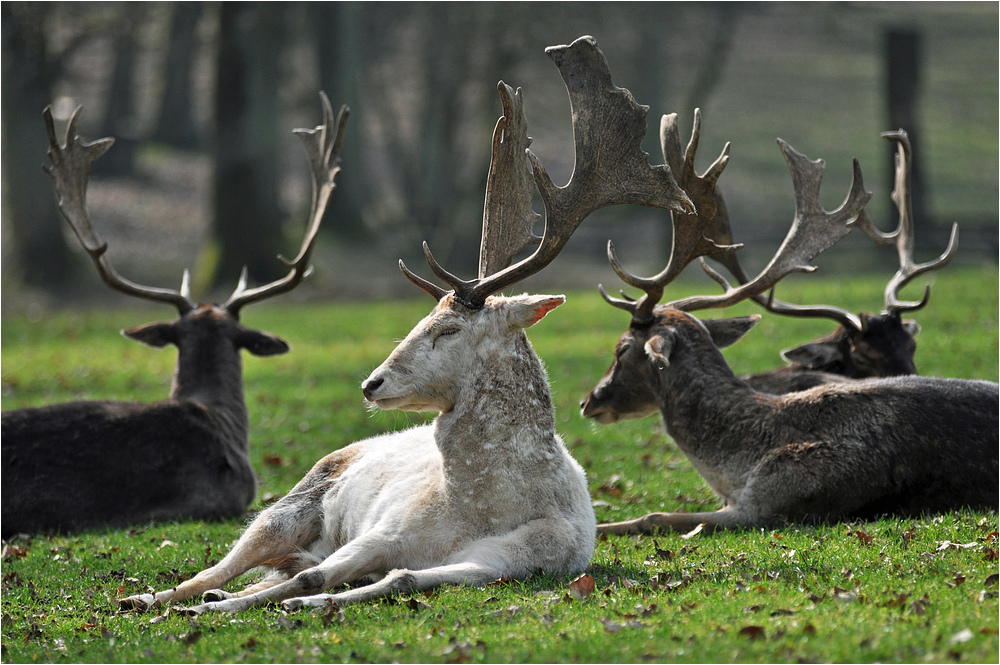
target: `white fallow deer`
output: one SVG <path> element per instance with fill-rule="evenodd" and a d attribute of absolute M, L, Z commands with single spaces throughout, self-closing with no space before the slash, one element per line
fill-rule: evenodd
<path fill-rule="evenodd" d="M 581 221 L 596 207 L 639 200 L 651 206 L 683 209 L 691 205 L 664 167 L 650 167 L 640 147 L 647 108 L 638 106 L 628 91 L 613 86 L 605 57 L 591 38 L 582 38 L 571 45 L 549 48 L 570 93 L 577 161 L 571 181 L 563 188 L 554 186 L 540 162 L 529 152 L 521 95 L 502 82 L 498 85 L 504 112 L 496 127 L 485 202 L 479 278 L 465 281 L 444 270 L 423 247 L 432 271 L 452 288 L 448 291 L 400 266 L 406 276 L 438 301 L 436 306 L 361 385 L 366 399 L 378 408 L 438 412 L 434 423 L 354 443 L 324 457 L 285 497 L 261 513 L 222 561 L 173 589 L 124 599 L 123 608 L 146 608 L 203 594 L 203 603 L 186 611 L 237 610 L 277 601 L 287 609 L 341 605 L 450 584 L 483 585 L 499 578 L 522 579 L 532 573 L 573 574 L 586 568 L 595 543 L 595 520 L 584 472 L 557 436 L 546 374 L 523 332 L 564 301 L 564 296 L 493 295 L 542 269 L 557 255 Z M 270 571 L 261 583 L 234 594 L 215 589 L 258 565 Z M 538 187 L 545 209 L 543 237 L 533 238 L 532 187 Z M 510 265 L 512 256 L 538 242 L 531 256 Z M 344 590 L 335 588 L 364 577 L 376 581 Z"/>
<path fill-rule="evenodd" d="M 899 221 L 895 230 L 885 235 L 877 230 L 863 211 L 855 225 L 879 244 L 896 247 L 900 268 L 887 284 L 884 294 L 885 308 L 880 314 L 863 312 L 855 314 L 843 308 L 827 305 L 801 306 L 775 300 L 773 294 L 756 296 L 754 300 L 772 312 L 791 316 L 829 318 L 840 324 L 831 334 L 783 351 L 782 356 L 789 364 L 773 371 L 740 377 L 760 392 L 779 394 L 808 388 L 845 377 L 853 379 L 918 374 L 914 358 L 916 347 L 915 335 L 921 330 L 916 321 L 903 319 L 901 314 L 925 307 L 929 297 L 929 285 L 920 301 L 909 302 L 901 299 L 900 290 L 914 278 L 947 265 L 955 254 L 958 244 L 958 225 L 953 225 L 949 243 L 943 254 L 935 260 L 920 264 L 913 261 L 914 239 L 910 179 L 912 156 L 908 135 L 904 130 L 882 133 L 883 138 L 896 142 L 895 186 L 891 197 L 898 211 Z M 714 194 L 720 202 L 718 210 L 706 233 L 717 242 L 732 243 L 730 224 L 720 192 Z M 712 257 L 723 263 L 740 284 L 749 281 L 734 252 L 726 252 Z"/>
<path fill-rule="evenodd" d="M 998 505 L 998 387 L 993 382 L 911 376 L 833 383 L 780 396 L 758 393 L 734 375 L 719 349 L 738 341 L 761 317 L 697 320 L 690 311 L 728 306 L 763 293 L 789 272 L 813 270 L 808 262 L 847 233 L 870 196 L 864 192 L 856 162 L 853 190 L 839 209 L 827 213 L 817 201 L 823 162 L 812 162 L 779 140 L 795 183 L 797 215 L 778 253 L 758 276 L 717 296 L 693 296 L 657 306 L 669 281 L 695 254 L 732 250 L 705 240 L 700 224 L 675 225 L 673 255 L 665 270 L 653 278 L 639 278 L 624 271 L 609 243 L 609 258 L 617 274 L 628 284 L 646 292 L 639 300 L 611 298 L 601 289 L 606 301 L 631 313 L 631 325 L 618 341 L 612 366 L 583 402 L 583 414 L 604 424 L 660 412 L 668 432 L 724 504 L 717 512 L 653 513 L 632 520 L 599 525 L 598 533 L 617 534 L 728 528 L 770 527 L 790 522 L 807 523 L 891 514 L 914 516 L 964 507 L 994 511 Z M 726 160 L 724 154 L 704 176 L 716 181 Z M 705 251 L 689 251 L 698 241 Z"/>
<path fill-rule="evenodd" d="M 291 270 L 282 278 L 257 288 L 247 288 L 245 269 L 235 293 L 223 304 L 196 303 L 190 299 L 186 272 L 180 291 L 138 285 L 118 275 L 106 255 L 108 245 L 94 232 L 86 208 L 86 188 L 92 166 L 114 143 L 108 138 L 84 145 L 75 134 L 80 109 L 70 119 L 64 144 L 58 141 L 50 108 L 43 112 L 49 135 L 52 166 L 45 168 L 53 177 L 61 211 L 109 287 L 129 295 L 175 306 L 181 316 L 175 321 L 148 324 L 123 331 L 125 336 L 154 347 L 177 346 L 178 360 L 169 399 L 153 403 L 110 401 L 78 401 L 2 412 L 2 536 L 25 532 L 117 527 L 154 520 L 231 518 L 242 515 L 256 495 L 256 478 L 249 460 L 249 423 L 242 378 L 241 349 L 260 357 L 288 352 L 288 343 L 271 334 L 247 328 L 238 319 L 243 306 L 293 290 L 309 274 L 312 248 L 340 167 L 339 153 L 348 114 L 344 106 L 335 126 L 330 101 L 322 94 L 324 123 L 313 130 L 296 130 L 306 147 L 313 180 L 312 207 L 302 246 L 294 261 L 284 261 Z"/>

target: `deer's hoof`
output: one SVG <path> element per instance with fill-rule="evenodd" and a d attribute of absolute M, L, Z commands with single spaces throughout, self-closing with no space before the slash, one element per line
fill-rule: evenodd
<path fill-rule="evenodd" d="M 195 617 L 200 616 L 210 609 L 209 604 L 201 604 L 203 605 L 191 606 L 182 606 L 176 605 L 171 607 L 171 612 L 182 616 Z"/>
<path fill-rule="evenodd" d="M 204 602 L 217 602 L 228 599 L 233 597 L 233 595 L 220 589 L 212 589 L 203 593 L 202 598 Z"/>
<path fill-rule="evenodd" d="M 282 608 L 286 611 L 295 611 L 303 608 L 305 605 L 304 601 L 300 598 L 292 598 L 286 600 L 282 602 Z"/>
<path fill-rule="evenodd" d="M 126 612 L 132 611 L 140 613 L 161 608 L 161 601 L 156 598 L 154 594 L 138 594 L 119 600 L 118 605 L 119 611 Z"/>

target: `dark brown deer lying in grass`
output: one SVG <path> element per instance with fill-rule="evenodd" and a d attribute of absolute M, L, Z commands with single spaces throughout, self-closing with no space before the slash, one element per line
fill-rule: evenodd
<path fill-rule="evenodd" d="M 896 246 L 900 268 L 887 284 L 884 295 L 885 309 L 879 314 L 862 312 L 855 314 L 845 309 L 828 305 L 801 306 L 775 300 L 773 294 L 756 296 L 754 300 L 772 312 L 791 316 L 829 318 L 840 324 L 835 331 L 825 336 L 782 352 L 782 356 L 790 365 L 768 372 L 740 377 L 760 392 L 778 394 L 810 388 L 843 377 L 852 379 L 917 374 L 914 356 L 916 349 L 915 337 L 921 328 L 915 321 L 902 319 L 902 314 L 925 307 L 929 297 L 929 285 L 920 301 L 908 302 L 901 299 L 900 290 L 918 275 L 946 266 L 956 252 L 958 243 L 958 226 L 954 223 L 948 247 L 938 259 L 918 265 L 913 260 L 914 241 L 910 179 L 912 164 L 911 148 L 906 131 L 901 130 L 881 135 L 897 144 L 894 190 L 891 197 L 899 213 L 898 227 L 886 235 L 877 230 L 863 210 L 855 225 L 879 244 Z M 710 223 L 708 236 L 719 242 L 732 243 L 729 219 L 719 193 L 713 192 L 719 201 L 719 212 Z M 733 251 L 713 256 L 723 264 L 741 284 L 750 281 Z"/>
<path fill-rule="evenodd" d="M 573 574 L 587 566 L 594 544 L 595 520 L 584 473 L 558 437 L 546 375 L 524 332 L 564 301 L 563 296 L 495 295 L 548 266 L 586 216 L 601 206 L 631 202 L 690 210 L 690 202 L 663 167 L 650 167 L 639 145 L 645 131 L 646 107 L 637 106 L 629 91 L 613 86 L 605 57 L 591 38 L 581 38 L 571 45 L 548 48 L 569 90 L 576 150 L 575 171 L 566 187 L 555 187 L 539 161 L 529 152 L 531 171 L 525 155 L 529 142 L 520 93 L 499 83 L 504 112 L 495 129 L 485 206 L 478 278 L 464 281 L 442 268 L 423 245 L 431 270 L 451 288 L 443 288 L 401 267 L 405 275 L 438 303 L 361 386 L 366 399 L 379 408 L 439 413 L 433 423 L 351 444 L 324 457 L 285 497 L 260 514 L 221 562 L 173 589 L 123 599 L 123 609 L 143 609 L 204 594 L 202 603 L 186 612 L 233 611 L 281 601 L 286 609 L 330 607 L 450 584 L 483 585 L 500 578 L 520 579 L 533 572 Z M 263 581 L 234 595 L 216 588 L 257 565 L 270 571 Z M 532 193 L 536 185 L 546 210 L 542 239 L 532 237 Z M 368 576 L 378 582 L 320 593 Z M 512 258 L 537 242 L 531 255 L 510 265 Z"/>
<path fill-rule="evenodd" d="M 227 518 L 241 515 L 256 495 L 256 479 L 248 457 L 248 415 L 244 397 L 240 350 L 263 357 L 288 352 L 289 346 L 277 336 L 245 327 L 238 319 L 243 306 L 290 291 L 308 275 L 313 244 L 340 167 L 339 153 L 348 113 L 345 106 L 335 126 L 330 102 L 322 95 L 324 124 L 313 130 L 296 130 L 307 151 L 313 178 L 312 210 L 301 247 L 286 277 L 256 288 L 247 288 L 245 270 L 235 291 L 223 305 L 193 303 L 188 292 L 187 273 L 180 291 L 141 286 L 118 275 L 106 256 L 107 246 L 93 230 L 86 209 L 86 188 L 92 165 L 112 146 L 113 138 L 85 144 L 75 135 L 79 108 L 69 122 L 64 145 L 57 139 L 50 109 L 44 112 L 50 140 L 51 168 L 62 212 L 109 287 L 129 295 L 175 306 L 181 316 L 175 321 L 149 324 L 125 330 L 123 335 L 154 347 L 174 344 L 179 353 L 170 399 L 154 403 L 82 401 L 6 411 L 2 413 L 2 537 L 22 532 L 112 527 L 154 520 Z"/>
<path fill-rule="evenodd" d="M 704 221 L 688 215 L 675 224 L 673 253 L 666 269 L 652 278 L 638 278 L 623 270 L 609 242 L 609 258 L 617 274 L 628 284 L 646 292 L 639 300 L 617 300 L 600 289 L 608 302 L 631 313 L 631 325 L 618 341 L 612 366 L 583 402 L 583 414 L 605 424 L 660 412 L 671 437 L 725 504 L 719 511 L 696 513 L 655 513 L 624 522 L 599 525 L 599 533 L 634 533 L 661 530 L 688 531 L 703 523 L 708 529 L 767 526 L 889 514 L 916 515 L 959 508 L 996 509 L 998 504 L 998 385 L 993 382 L 911 376 L 827 384 L 805 391 L 776 396 L 756 392 L 735 376 L 718 349 L 738 341 L 761 317 L 698 320 L 689 311 L 725 307 L 766 292 L 788 272 L 811 270 L 807 263 L 846 234 L 870 196 L 863 191 L 856 162 L 853 190 L 841 207 L 828 214 L 817 202 L 823 163 L 812 162 L 780 142 L 796 186 L 796 216 L 788 235 L 773 259 L 757 277 L 720 295 L 690 297 L 657 306 L 669 281 L 696 255 L 730 250 L 704 240 Z M 725 154 L 703 176 L 714 183 L 725 165 Z"/>

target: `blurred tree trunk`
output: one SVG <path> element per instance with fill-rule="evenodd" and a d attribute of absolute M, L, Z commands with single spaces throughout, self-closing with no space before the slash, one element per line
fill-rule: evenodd
<path fill-rule="evenodd" d="M 367 41 L 358 38 L 363 34 L 372 34 L 363 27 L 364 19 L 361 4 L 356 2 L 317 2 L 307 6 L 316 44 L 320 86 L 328 95 L 336 113 L 341 105 L 345 104 L 351 109 L 352 117 L 341 153 L 344 168 L 338 177 L 336 190 L 330 201 L 326 215 L 330 222 L 325 228 L 344 238 L 358 239 L 366 236 L 362 214 L 366 197 L 364 173 L 362 169 L 363 138 L 360 119 L 364 117 L 361 101 L 359 78 L 364 69 L 368 50 Z"/>
<path fill-rule="evenodd" d="M 281 215 L 279 207 L 277 169 L 278 160 L 277 137 L 279 106 L 279 64 L 283 33 L 280 6 L 272 3 L 223 2 L 220 9 L 219 47 L 215 105 L 216 118 L 214 204 L 214 235 L 220 251 L 212 284 L 229 284 L 245 264 L 252 279 L 259 282 L 272 280 L 285 271 L 275 257 L 282 250 Z"/>
<path fill-rule="evenodd" d="M 702 59 L 685 104 L 682 109 L 684 113 L 693 113 L 693 108 L 707 108 L 708 101 L 721 80 L 728 62 L 728 57 L 738 26 L 738 21 L 743 11 L 735 2 L 707 3 L 712 11 L 712 33 L 706 41 L 708 45 Z"/>
<path fill-rule="evenodd" d="M 67 284 L 73 271 L 73 260 L 62 233 L 62 220 L 56 206 L 52 182 L 38 165 L 47 162 L 48 141 L 41 112 L 51 101 L 51 80 L 43 31 L 44 16 L 53 6 L 46 3 L 3 2 L 2 6 L 2 159 L 4 215 L 10 222 L 17 266 L 25 285 L 56 291 Z"/>
<path fill-rule="evenodd" d="M 193 111 L 192 88 L 192 79 L 198 23 L 202 15 L 202 2 L 174 2 L 174 11 L 165 66 L 165 83 L 163 97 L 153 139 L 183 149 L 196 149 L 200 142 Z"/>
<path fill-rule="evenodd" d="M 115 148 L 110 151 L 95 165 L 94 172 L 109 175 L 120 175 L 132 173 L 135 168 L 135 157 L 140 141 L 137 115 L 135 108 L 135 94 L 134 75 L 138 46 L 137 33 L 145 10 L 141 3 L 127 2 L 121 5 L 121 14 L 115 27 L 114 52 L 114 64 L 109 87 L 105 114 L 100 135 L 115 137 Z"/>
<path fill-rule="evenodd" d="M 885 43 L 887 64 L 888 130 L 903 129 L 907 131 L 912 150 L 912 163 L 910 193 L 912 201 L 913 224 L 916 235 L 922 235 L 921 230 L 927 230 L 930 224 L 926 192 L 924 185 L 920 145 L 919 112 L 918 98 L 920 89 L 920 34 L 914 30 L 904 29 L 890 29 L 886 32 Z M 896 144 L 892 143 L 887 149 L 890 154 L 888 183 L 894 182 Z"/>

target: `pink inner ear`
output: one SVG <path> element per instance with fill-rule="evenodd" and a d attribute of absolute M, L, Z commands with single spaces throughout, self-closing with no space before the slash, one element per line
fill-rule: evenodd
<path fill-rule="evenodd" d="M 539 321 L 552 310 L 562 304 L 562 301 L 558 300 L 553 300 L 544 305 L 539 306 L 534 309 L 535 314 L 529 326 L 533 325 Z"/>

